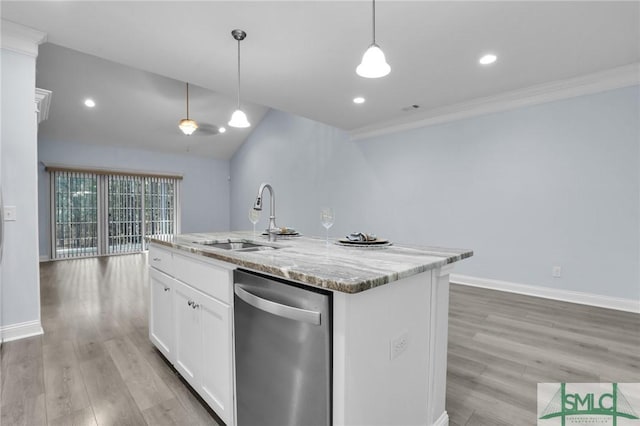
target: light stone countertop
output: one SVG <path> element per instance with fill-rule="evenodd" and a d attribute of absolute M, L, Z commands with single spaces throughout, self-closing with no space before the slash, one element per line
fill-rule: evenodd
<path fill-rule="evenodd" d="M 254 240 L 252 231 L 242 232 L 197 233 L 149 238 L 150 242 L 237 265 L 243 268 L 287 279 L 312 286 L 348 293 L 357 293 L 471 257 L 474 253 L 470 250 L 427 247 L 400 246 L 396 245 L 381 247 L 346 247 L 337 245 L 331 239 L 328 247 L 323 239 L 300 236 L 283 238 L 273 243 L 258 234 Z M 201 245 L 197 241 L 224 242 L 230 241 L 246 241 L 283 247 L 279 249 L 250 252 L 235 251 Z"/>

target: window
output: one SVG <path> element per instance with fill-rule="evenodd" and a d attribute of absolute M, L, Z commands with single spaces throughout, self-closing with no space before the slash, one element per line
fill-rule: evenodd
<path fill-rule="evenodd" d="M 108 235 L 107 250 L 109 254 L 142 251 L 144 238 L 142 222 L 143 198 L 143 178 L 128 176 L 110 176 L 106 176 L 108 200 Z"/>
<path fill-rule="evenodd" d="M 55 169 L 48 166 L 51 175 L 52 225 L 52 258 L 57 259 L 93 256 L 107 254 L 131 253 L 146 250 L 145 237 L 175 234 L 178 230 L 178 187 L 179 177 L 151 176 L 115 173 L 91 172 Z"/>
<path fill-rule="evenodd" d="M 97 204 L 98 182 L 97 175 L 85 173 L 67 172 L 57 172 L 54 181 L 54 195 L 55 205 L 54 214 L 55 218 L 53 227 L 54 235 L 52 239 L 55 243 L 55 258 L 91 256 L 98 254 L 98 211 Z"/>
<path fill-rule="evenodd" d="M 147 231 L 147 235 L 169 235 L 174 233 L 176 194 L 176 186 L 174 180 L 163 178 L 150 178 L 145 180 L 144 184 L 145 190 L 145 228 Z"/>

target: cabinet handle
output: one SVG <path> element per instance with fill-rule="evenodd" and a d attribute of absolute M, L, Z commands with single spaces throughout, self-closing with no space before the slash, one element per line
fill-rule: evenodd
<path fill-rule="evenodd" d="M 164 290 L 165 292 L 170 291 L 170 288 L 169 287 L 165 287 Z"/>
<path fill-rule="evenodd" d="M 158 262 L 161 261 L 161 258 L 156 257 L 151 260 Z"/>

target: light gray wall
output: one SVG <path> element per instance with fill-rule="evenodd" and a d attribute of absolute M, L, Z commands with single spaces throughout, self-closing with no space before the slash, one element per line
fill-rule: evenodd
<path fill-rule="evenodd" d="M 42 136 L 38 143 L 38 158 L 40 162 L 70 165 L 182 174 L 184 177 L 180 185 L 181 211 L 181 233 L 229 230 L 229 162 L 187 155 L 172 154 L 111 146 L 94 145 L 52 141 Z M 50 225 L 49 220 L 50 200 L 49 175 L 41 164 L 39 168 L 39 207 L 40 255 L 50 257 Z"/>
<path fill-rule="evenodd" d="M 2 95 L 1 100 L 1 142 L 2 174 L 1 178 L 4 206 L 16 206 L 16 221 L 4 222 L 5 228 L 1 277 L 2 291 L 2 325 L 6 326 L 27 323 L 39 323 L 40 317 L 37 216 L 37 174 L 35 94 L 35 57 L 0 49 Z M 30 327 L 29 332 L 36 332 L 34 328 Z"/>
<path fill-rule="evenodd" d="M 352 142 L 347 134 L 337 129 L 283 112 L 271 111 L 231 160 L 231 229 L 251 229 L 246 215 L 261 181 L 271 182 L 276 190 L 278 224 L 294 227 L 308 235 L 323 235 L 318 213 L 322 205 L 330 205 L 336 210 L 336 223 L 330 234 L 337 237 L 353 231 L 373 232 L 394 242 L 474 249 L 474 257 L 458 264 L 456 272 L 466 275 L 637 300 L 640 296 L 640 231 L 639 90 L 637 86 Z M 562 278 L 552 278 L 552 265 L 562 266 Z M 265 213 L 259 226 L 266 227 Z"/>

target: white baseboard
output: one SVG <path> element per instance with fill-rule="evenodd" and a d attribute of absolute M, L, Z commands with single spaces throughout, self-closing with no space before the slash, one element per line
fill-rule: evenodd
<path fill-rule="evenodd" d="M 490 279 L 469 276 L 457 274 L 450 274 L 450 281 L 452 283 L 484 288 L 526 295 L 567 302 L 611 309 L 635 313 L 640 313 L 640 300 L 625 299 L 595 294 L 530 285 Z"/>
<path fill-rule="evenodd" d="M 448 426 L 449 424 L 449 419 L 448 414 L 445 410 L 440 417 L 434 422 L 432 426 Z"/>
<path fill-rule="evenodd" d="M 2 339 L 3 343 L 6 342 L 20 339 L 39 335 L 44 334 L 43 330 L 40 320 L 31 321 L 15 324 L 0 327 L 0 335 Z"/>
<path fill-rule="evenodd" d="M 40 255 L 39 258 L 39 262 L 46 262 L 50 260 L 49 256 L 47 255 Z"/>

